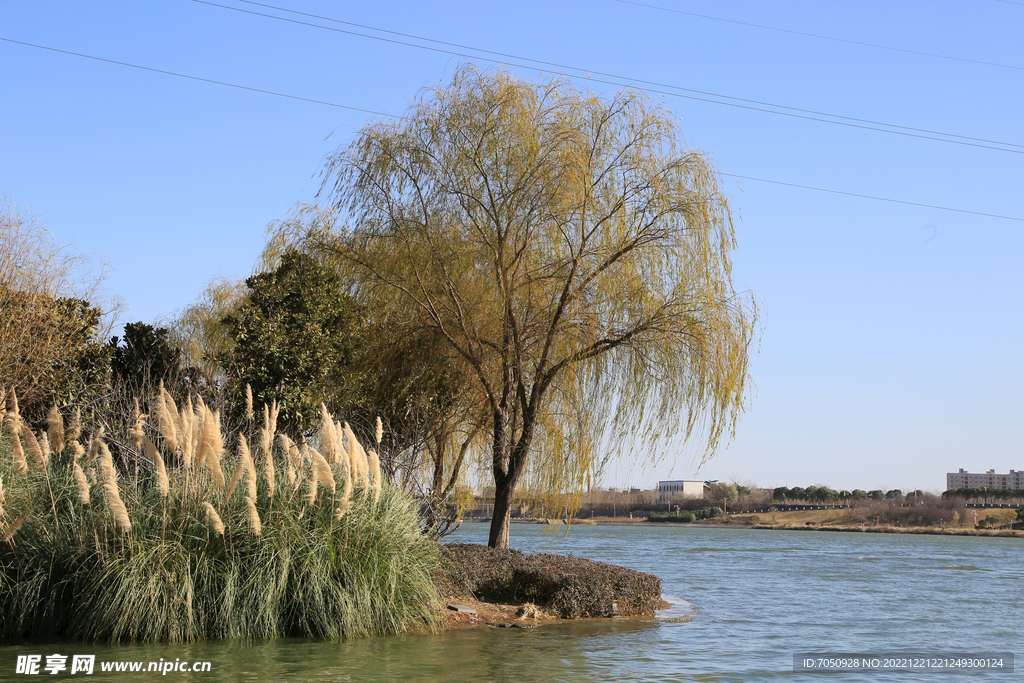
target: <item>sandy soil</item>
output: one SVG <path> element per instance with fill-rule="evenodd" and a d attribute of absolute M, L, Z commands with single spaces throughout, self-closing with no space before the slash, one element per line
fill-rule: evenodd
<path fill-rule="evenodd" d="M 463 596 L 447 596 L 442 599 L 445 606 L 444 630 L 486 626 L 513 628 L 533 628 L 539 625 L 564 621 L 544 613 L 533 606 L 507 605 L 484 602 Z M 457 612 L 449 606 L 461 606 L 474 610 L 475 614 Z"/>

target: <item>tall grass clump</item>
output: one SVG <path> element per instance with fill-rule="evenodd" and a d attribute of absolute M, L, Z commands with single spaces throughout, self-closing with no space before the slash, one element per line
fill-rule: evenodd
<path fill-rule="evenodd" d="M 83 446 L 73 431 L 47 438 L 49 457 L 39 457 L 25 444 L 32 429 L 10 413 L 0 444 L 0 638 L 55 637 L 105 641 L 193 641 L 211 638 L 258 638 L 293 636 L 341 639 L 429 628 L 438 621 L 439 603 L 433 577 L 439 561 L 437 545 L 420 533 L 415 508 L 406 494 L 382 482 L 379 469 L 356 478 L 336 443 L 329 462 L 315 450 L 319 437 L 298 449 L 290 439 L 278 439 L 268 418 L 256 440 L 261 466 L 257 468 L 243 435 L 222 436 L 218 417 L 200 402 L 179 412 L 168 395 L 153 399 L 152 426 L 134 422 L 129 440 L 108 442 L 95 432 Z M 343 438 L 346 452 L 362 450 L 344 430 L 332 429 L 328 439 Z M 246 481 L 229 492 L 222 471 L 240 472 Z M 272 491 L 275 467 L 290 474 Z M 38 432 L 33 436 L 42 456 L 44 450 Z"/>

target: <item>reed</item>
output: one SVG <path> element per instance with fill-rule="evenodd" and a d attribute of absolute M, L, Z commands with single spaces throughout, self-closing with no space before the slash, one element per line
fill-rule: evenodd
<path fill-rule="evenodd" d="M 30 430 L 0 438 L 0 479 L 3 483 L 4 506 L 0 529 L 0 639 L 53 637 L 101 641 L 193 641 L 211 638 L 260 638 L 294 636 L 341 639 L 424 629 L 439 622 L 440 606 L 433 578 L 439 562 L 437 545 L 420 533 L 415 505 L 407 495 L 384 483 L 377 495 L 372 489 L 353 490 L 349 462 L 331 463 L 313 448 L 304 457 L 292 440 L 275 435 L 274 419 L 266 420 L 258 439 L 263 457 L 293 471 L 296 482 L 313 483 L 315 493 L 311 503 L 306 490 L 283 486 L 271 497 L 265 466 L 257 471 L 248 455 L 246 495 L 229 498 L 219 468 L 224 438 L 216 415 L 200 402 L 176 412 L 173 426 L 165 398 L 149 403 L 154 419 L 143 426 L 142 455 L 132 462 L 130 450 L 119 453 L 131 465 L 119 470 L 99 429 L 92 429 L 88 452 L 66 429 L 64 450 L 54 451 L 44 469 L 17 470 L 14 445 Z M 190 466 L 180 456 L 191 431 L 197 454 Z M 156 437 L 173 428 L 176 450 Z M 103 495 L 91 496 L 90 481 Z"/>

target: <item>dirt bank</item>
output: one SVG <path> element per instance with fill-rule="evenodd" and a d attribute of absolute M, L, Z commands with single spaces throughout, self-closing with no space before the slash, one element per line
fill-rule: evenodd
<path fill-rule="evenodd" d="M 445 623 L 448 628 L 485 625 L 521 628 L 574 619 L 604 618 L 655 617 L 655 611 L 666 606 L 661 599 L 661 583 L 658 577 L 607 563 L 546 553 L 528 554 L 513 550 L 501 550 L 473 544 L 450 544 L 441 547 L 445 566 L 436 581 L 445 605 Z"/>

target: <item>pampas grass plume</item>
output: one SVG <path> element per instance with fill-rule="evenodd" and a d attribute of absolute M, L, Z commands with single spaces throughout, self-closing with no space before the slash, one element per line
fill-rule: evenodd
<path fill-rule="evenodd" d="M 116 478 L 108 477 L 103 483 L 105 499 L 113 517 L 116 526 L 126 533 L 131 531 L 131 522 L 126 509 L 120 497 Z"/>
<path fill-rule="evenodd" d="M 27 455 L 31 458 L 31 463 L 34 469 L 41 470 L 45 470 L 46 464 L 39 443 L 31 429 L 27 429 L 24 435 L 26 446 Z"/>
<path fill-rule="evenodd" d="M 215 533 L 223 536 L 225 532 L 225 527 L 220 517 L 214 507 L 208 502 L 204 502 L 203 505 L 206 515 L 206 520 L 214 532 Z"/>
<path fill-rule="evenodd" d="M 338 452 L 335 446 L 335 441 L 334 422 L 325 404 L 321 402 L 321 410 L 320 451 L 329 463 L 337 463 Z"/>
<path fill-rule="evenodd" d="M 12 455 L 15 471 L 19 473 L 24 473 L 28 471 L 28 466 L 25 455 L 20 436 L 16 435 L 12 435 Z"/>
<path fill-rule="evenodd" d="M 156 402 L 158 418 L 158 425 L 160 432 L 169 451 L 173 453 L 178 447 L 179 416 L 176 404 L 161 382 Z"/>
<path fill-rule="evenodd" d="M 162 497 L 167 497 L 169 490 L 169 481 L 164 461 L 156 446 L 147 437 L 142 436 L 142 444 L 147 456 L 156 469 L 156 481 Z"/>
<path fill-rule="evenodd" d="M 329 488 L 333 494 L 336 488 L 336 483 L 330 467 L 323 455 L 314 449 L 309 449 L 312 457 L 312 468 L 309 495 L 309 501 L 311 505 L 314 502 L 318 485 Z"/>
<path fill-rule="evenodd" d="M 247 513 L 247 521 L 255 536 L 260 536 L 261 532 L 261 522 L 254 501 L 250 496 L 246 496 L 245 498 Z"/>
<path fill-rule="evenodd" d="M 0 538 L 0 541 L 13 545 L 13 538 L 23 523 L 28 513 L 23 512 L 17 517 Z"/>
<path fill-rule="evenodd" d="M 16 436 L 20 434 L 22 427 L 22 422 L 16 394 L 14 387 L 10 388 L 10 398 L 11 406 L 4 419 L 4 426 L 12 436 Z"/>
<path fill-rule="evenodd" d="M 48 436 L 45 432 L 40 432 L 39 437 L 39 443 L 42 460 L 44 467 L 48 464 L 51 454 L 50 442 Z"/>
<path fill-rule="evenodd" d="M 372 483 L 374 494 L 374 505 L 379 499 L 382 486 L 382 481 L 379 458 L 375 450 L 371 448 L 368 452 L 369 473 L 372 475 Z"/>
<path fill-rule="evenodd" d="M 87 465 L 94 461 L 98 455 L 100 433 L 90 438 L 87 456 L 83 464 Z"/>
<path fill-rule="evenodd" d="M 131 425 L 129 432 L 129 436 L 134 448 L 138 451 L 142 449 L 142 440 L 144 433 L 145 416 L 141 414 L 137 397 L 133 402 L 133 407 L 130 421 Z"/>
<path fill-rule="evenodd" d="M 113 464 L 111 452 L 105 443 L 97 438 L 99 454 L 97 462 L 100 474 L 107 479 L 116 483 L 118 479 L 118 474 Z"/>
<path fill-rule="evenodd" d="M 260 431 L 261 443 L 261 448 L 264 458 L 263 462 L 269 497 L 273 498 L 275 491 L 275 475 L 273 459 L 273 441 L 276 430 L 277 408 L 276 400 L 271 408 L 264 404 L 263 408 L 264 412 L 264 424 Z"/>
<path fill-rule="evenodd" d="M 290 486 L 294 487 L 296 476 L 296 472 L 294 464 L 295 458 L 298 454 L 298 450 L 290 438 L 283 434 L 276 436 L 281 449 L 285 452 L 286 457 L 288 482 Z"/>
<path fill-rule="evenodd" d="M 356 483 L 359 483 L 364 474 L 365 458 L 365 454 L 361 455 L 362 448 L 349 424 L 345 422 L 343 427 L 346 438 L 348 442 L 348 452 L 352 475 Z"/>
<path fill-rule="evenodd" d="M 375 439 L 379 449 L 383 434 L 383 427 L 381 418 L 377 416 L 376 420 Z"/>
<path fill-rule="evenodd" d="M 226 498 L 229 500 L 243 474 L 245 474 L 247 483 L 247 491 L 249 496 L 255 499 L 256 493 L 255 468 L 247 442 L 244 435 L 239 435 L 239 456 L 237 465 L 233 475 L 227 488 Z"/>
<path fill-rule="evenodd" d="M 81 407 L 76 407 L 75 413 L 70 423 L 65 431 L 65 438 L 66 442 L 77 442 L 81 437 Z"/>
<path fill-rule="evenodd" d="M 257 495 L 257 486 L 255 465 L 251 453 L 244 436 L 240 435 L 240 452 L 245 463 L 246 471 L 247 492 L 250 498 L 255 499 Z"/>
<path fill-rule="evenodd" d="M 251 386 L 247 382 L 246 389 L 245 416 L 250 422 L 254 420 L 253 401 L 253 396 Z"/>
<path fill-rule="evenodd" d="M 75 481 L 79 502 L 84 505 L 90 505 L 90 486 L 83 471 L 77 461 L 73 463 L 73 477 Z"/>
<path fill-rule="evenodd" d="M 208 449 L 204 462 L 209 470 L 216 485 L 222 488 L 225 486 L 225 478 L 221 466 L 220 459 L 223 452 L 223 438 L 220 431 L 219 414 L 215 412 L 208 416 L 211 422 L 211 427 L 209 437 Z"/>
<path fill-rule="evenodd" d="M 58 454 L 63 451 L 65 444 L 65 434 L 63 418 L 56 405 L 54 403 L 49 412 L 46 420 L 48 427 L 48 437 L 53 453 Z"/>

